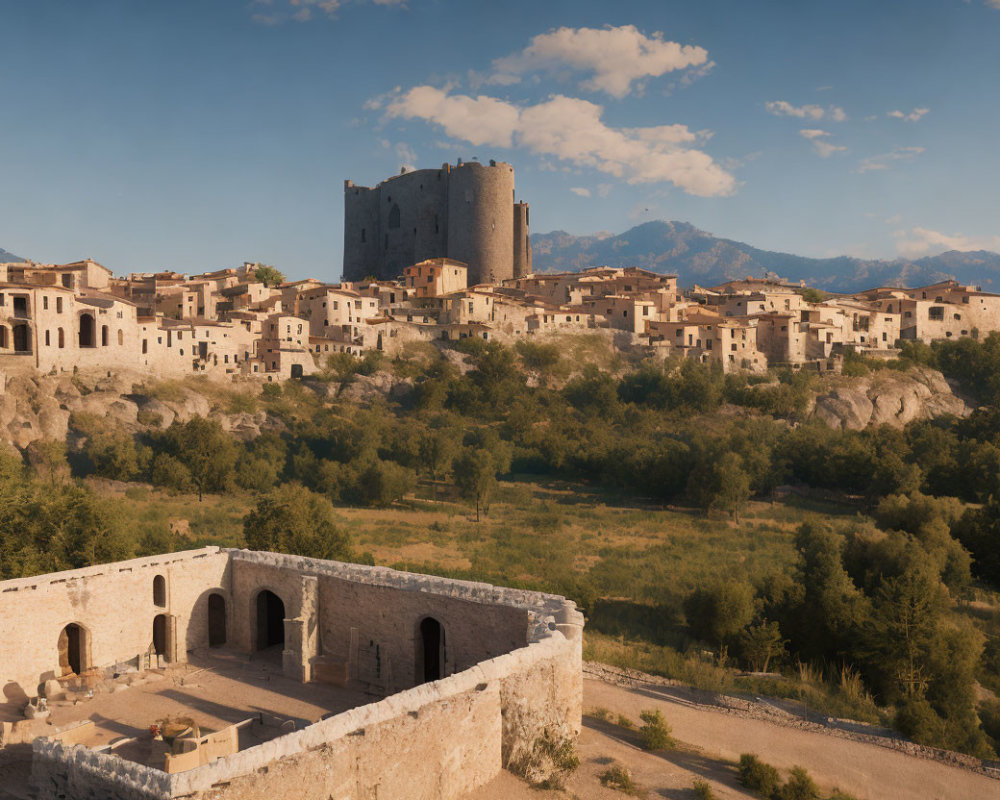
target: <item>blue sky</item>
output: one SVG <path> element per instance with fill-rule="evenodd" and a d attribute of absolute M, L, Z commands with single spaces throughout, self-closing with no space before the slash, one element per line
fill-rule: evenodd
<path fill-rule="evenodd" d="M 119 273 L 165 268 L 196 272 L 260 259 L 295 277 L 339 278 L 342 252 L 342 181 L 371 185 L 407 166 L 434 167 L 457 158 L 508 161 L 516 166 L 518 197 L 531 203 L 533 231 L 618 232 L 649 219 L 675 219 L 758 246 L 816 256 L 916 257 L 951 249 L 1000 248 L 1000 0 L 727 1 L 467 0 L 85 0 L 0 0 L 0 247 L 46 262 L 93 257 Z"/>

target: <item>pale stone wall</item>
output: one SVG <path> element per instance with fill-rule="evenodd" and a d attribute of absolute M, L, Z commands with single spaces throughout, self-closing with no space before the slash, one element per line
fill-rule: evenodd
<path fill-rule="evenodd" d="M 385 800 L 451 800 L 484 785 L 548 731 L 560 738 L 579 734 L 582 708 L 582 615 L 562 597 L 399 572 L 394 570 L 249 551 L 206 552 L 182 557 L 226 560 L 231 567 L 208 581 L 231 593 L 236 614 L 230 614 L 234 645 L 252 647 L 254 622 L 248 614 L 258 592 L 266 587 L 281 597 L 286 610 L 286 671 L 290 645 L 301 644 L 320 649 L 331 635 L 337 641 L 353 621 L 403 641 L 397 644 L 405 651 L 414 620 L 429 610 L 439 615 L 454 646 L 453 674 L 334 716 L 265 743 L 187 771 L 171 774 L 49 738 L 34 741 L 33 782 L 39 800 L 73 797 L 88 800 L 164 800 L 181 796 L 206 800 L 261 800 L 293 796 L 299 800 L 367 800 L 376 796 Z M 300 636 L 290 644 L 287 634 L 298 627 Z M 138 561 L 109 567 L 116 570 Z M 486 654 L 512 650 L 492 658 Z"/>
<path fill-rule="evenodd" d="M 184 661 L 188 650 L 207 645 L 207 596 L 215 588 L 229 600 L 229 556 L 215 547 L 33 577 L 0 582 L 0 671 L 4 684 L 17 684 L 29 698 L 38 695 L 39 684 L 60 675 L 58 642 L 61 631 L 71 622 L 82 626 L 89 636 L 89 656 L 84 667 L 110 667 L 144 654 L 152 643 L 153 618 L 163 613 L 173 620 L 172 658 Z M 153 582 L 156 575 L 165 577 L 166 603 L 161 607 L 154 604 Z"/>

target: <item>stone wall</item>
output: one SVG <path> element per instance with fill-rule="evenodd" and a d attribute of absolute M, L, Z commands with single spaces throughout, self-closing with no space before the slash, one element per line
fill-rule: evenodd
<path fill-rule="evenodd" d="M 231 591 L 233 645 L 252 648 L 255 622 L 250 613 L 257 593 L 265 588 L 281 596 L 286 612 L 285 666 L 300 666 L 308 677 L 310 647 L 331 656 L 327 646 L 355 643 L 374 630 L 386 645 L 385 663 L 413 661 L 413 627 L 425 613 L 439 614 L 452 648 L 447 677 L 393 694 L 380 701 L 344 712 L 260 745 L 184 772 L 170 774 L 51 739 L 35 740 L 32 778 L 40 800 L 72 797 L 114 800 L 155 800 L 182 796 L 210 800 L 260 800 L 293 796 L 300 800 L 403 798 L 410 800 L 449 800 L 485 784 L 548 730 L 560 737 L 579 734 L 582 708 L 581 648 L 583 618 L 572 603 L 556 596 L 398 572 L 389 569 L 238 550 L 210 554 L 230 564 L 221 577 Z M 386 687 L 413 684 L 415 674 L 402 668 Z M 181 553 L 191 561 L 201 556 Z"/>
<path fill-rule="evenodd" d="M 85 667 L 108 667 L 131 660 L 146 652 L 152 643 L 154 618 L 162 613 L 170 619 L 171 658 L 184 661 L 188 650 L 207 645 L 207 599 L 213 588 L 229 598 L 229 555 L 212 546 L 206 549 L 138 559 L 71 571 L 0 582 L 0 674 L 9 697 L 20 693 L 27 697 L 38 696 L 40 683 L 61 675 L 58 643 L 62 630 L 72 622 L 84 628 Z M 154 604 L 154 577 L 163 576 L 165 592 L 164 606 Z"/>

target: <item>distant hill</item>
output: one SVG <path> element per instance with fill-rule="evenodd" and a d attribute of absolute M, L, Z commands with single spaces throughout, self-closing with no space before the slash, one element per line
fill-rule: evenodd
<path fill-rule="evenodd" d="M 1 248 L 0 249 L 0 263 L 11 262 L 22 262 L 26 260 L 19 257 Z"/>
<path fill-rule="evenodd" d="M 985 251 L 965 252 L 952 251 L 916 260 L 866 260 L 846 256 L 818 259 L 759 249 L 742 242 L 719 238 L 683 222 L 652 221 L 617 235 L 601 233 L 588 236 L 574 236 L 562 231 L 531 235 L 534 265 L 537 271 L 573 271 L 592 266 L 636 266 L 662 273 L 676 273 L 683 287 L 696 283 L 707 286 L 750 275 L 758 277 L 767 272 L 834 292 L 853 292 L 882 285 L 917 286 L 953 277 L 965 284 L 982 285 L 985 290 L 1000 289 L 1000 254 Z"/>

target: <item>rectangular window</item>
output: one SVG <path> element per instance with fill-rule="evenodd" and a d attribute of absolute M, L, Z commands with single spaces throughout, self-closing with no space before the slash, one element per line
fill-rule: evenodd
<path fill-rule="evenodd" d="M 49 300 L 48 296 L 43 296 L 43 310 L 48 310 L 49 304 Z"/>

